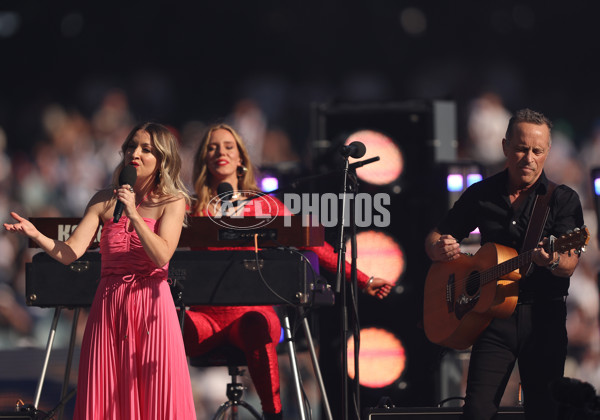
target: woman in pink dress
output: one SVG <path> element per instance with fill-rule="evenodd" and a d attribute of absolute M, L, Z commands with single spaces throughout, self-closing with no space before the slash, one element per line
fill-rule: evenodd
<path fill-rule="evenodd" d="M 282 418 L 282 406 L 280 396 L 279 372 L 276 349 L 281 333 L 281 326 L 278 316 L 272 306 L 194 306 L 187 311 L 184 326 L 184 337 L 186 350 L 189 356 L 197 356 L 226 343 L 232 344 L 244 351 L 248 364 L 248 369 L 260 399 L 265 420 Z M 195 156 L 193 176 L 196 199 L 191 213 L 196 216 L 216 215 L 221 213 L 220 201 L 215 199 L 219 185 L 223 183 L 229 183 L 233 189 L 232 201 L 245 200 L 244 192 L 259 192 L 251 162 L 245 146 L 239 134 L 229 125 L 219 124 L 209 128 L 203 139 Z M 358 286 L 370 295 L 383 298 L 389 294 L 392 285 L 389 281 L 358 272 Z M 322 246 L 308 248 L 317 254 L 322 267 L 334 273 L 337 268 L 337 257 L 331 245 L 326 243 Z M 251 205 L 244 208 L 243 216 L 254 216 L 255 207 Z M 283 203 L 279 202 L 278 215 L 283 215 L 286 210 Z M 346 273 L 349 278 L 350 265 L 346 264 Z M 234 212 L 239 210 L 234 207 L 227 210 Z"/>
<path fill-rule="evenodd" d="M 74 419 L 121 420 L 196 420 L 188 366 L 178 319 L 167 279 L 169 261 L 177 247 L 189 199 L 180 177 L 181 162 L 175 137 L 166 127 L 151 122 L 137 125 L 129 134 L 122 146 L 123 159 L 113 175 L 114 188 L 101 190 L 92 197 L 78 226 L 69 239 L 63 242 L 43 236 L 29 221 L 15 213 L 10 214 L 18 223 L 4 225 L 8 231 L 24 234 L 33 240 L 46 252 L 61 263 L 69 264 L 84 255 L 99 225 L 103 226 L 100 243 L 102 258 L 101 278 L 89 315 L 82 342 Z M 134 185 L 118 185 L 119 174 L 126 165 L 133 165 L 137 176 Z M 119 201 L 123 210 L 121 218 L 113 218 L 115 207 Z"/>

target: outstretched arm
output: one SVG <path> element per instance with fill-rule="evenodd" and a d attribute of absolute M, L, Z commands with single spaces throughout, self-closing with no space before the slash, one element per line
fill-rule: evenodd
<path fill-rule="evenodd" d="M 366 293 L 377 298 L 382 299 L 387 296 L 396 282 L 377 277 L 373 277 L 369 278 L 368 275 L 359 270 L 358 269 L 357 277 L 359 287 Z M 335 272 L 337 268 L 337 255 L 332 247 L 329 243 L 325 242 L 322 246 L 312 247 L 307 248 L 316 253 L 319 258 L 319 263 L 328 271 Z M 349 279 L 351 271 L 351 264 L 345 261 L 344 267 L 346 278 Z"/>
<path fill-rule="evenodd" d="M 373 277 L 369 279 L 363 291 L 371 296 L 376 297 L 382 299 L 388 296 L 395 282 L 387 280 L 382 278 L 377 277 Z"/>
<path fill-rule="evenodd" d="M 52 239 L 44 235 L 30 222 L 15 212 L 10 213 L 12 217 L 16 220 L 16 223 L 4 223 L 4 226 L 7 231 L 21 234 L 33 240 L 43 250 L 56 260 L 64 264 L 69 264 L 81 257 L 88 247 L 98 227 L 100 219 L 100 212 L 104 203 L 99 196 L 103 193 L 97 193 L 88 205 L 84 216 L 75 230 L 68 240 L 63 242 L 58 240 Z"/>

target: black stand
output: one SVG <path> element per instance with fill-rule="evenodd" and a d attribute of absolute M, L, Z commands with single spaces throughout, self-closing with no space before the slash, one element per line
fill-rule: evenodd
<path fill-rule="evenodd" d="M 67 395 L 63 395 L 63 396 L 60 402 L 48 413 L 46 417 L 45 416 L 43 420 L 55 418 L 53 417 L 58 414 L 58 419 L 62 419 L 63 417 L 63 410 L 65 405 L 76 393 L 76 389 L 72 389 Z"/>
<path fill-rule="evenodd" d="M 239 419 L 238 407 L 243 407 L 250 412 L 253 417 L 258 420 L 262 420 L 262 416 L 249 404 L 242 399 L 243 391 L 245 387 L 237 381 L 237 376 L 243 375 L 243 370 L 236 366 L 229 366 L 229 373 L 232 378 L 232 382 L 228 384 L 226 393 L 228 400 L 220 406 L 213 419 L 215 420 L 227 418 L 226 417 L 227 410 L 231 409 L 231 419 Z"/>
<path fill-rule="evenodd" d="M 341 296 L 341 320 L 340 339 L 342 351 L 342 414 L 344 420 L 348 419 L 348 375 L 347 338 L 349 334 L 348 312 L 345 276 L 345 256 L 346 252 L 345 241 L 344 224 L 346 217 L 346 198 L 348 192 L 355 192 L 357 184 L 355 171 L 349 169 L 348 157 L 345 157 L 345 163 L 342 194 L 342 207 L 339 233 L 336 290 Z M 353 316 L 355 327 L 358 327 L 358 319 L 356 295 L 357 285 L 357 269 L 356 265 L 357 257 L 356 234 L 353 206 L 350 206 L 351 248 L 352 246 L 351 265 L 351 292 Z M 356 419 L 360 418 L 359 358 L 360 337 L 358 329 L 354 327 L 354 352 L 355 384 L 353 405 L 355 409 Z M 348 189 L 348 181 L 351 177 L 352 187 Z"/>

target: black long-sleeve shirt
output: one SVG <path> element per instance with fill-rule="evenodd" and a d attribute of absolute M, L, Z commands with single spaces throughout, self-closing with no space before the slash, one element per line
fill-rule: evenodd
<path fill-rule="evenodd" d="M 481 244 L 492 242 L 520 250 L 526 234 L 536 195 L 545 193 L 548 186 L 548 180 L 543 171 L 533 188 L 535 193 L 530 194 L 525 202 L 515 210 L 510 203 L 508 188 L 508 171 L 505 170 L 469 187 L 460 197 L 438 226 L 438 231 L 443 234 L 450 234 L 459 242 L 468 236 L 475 228 L 479 228 L 481 235 Z M 583 225 L 583 212 L 578 194 L 568 186 L 558 185 L 550 202 L 551 208 L 543 230 L 543 238 L 552 235 L 558 237 Z M 545 268 L 534 265 L 535 269 L 529 276 L 520 280 L 520 299 L 529 300 L 546 300 L 568 295 L 570 279 L 556 276 Z"/>

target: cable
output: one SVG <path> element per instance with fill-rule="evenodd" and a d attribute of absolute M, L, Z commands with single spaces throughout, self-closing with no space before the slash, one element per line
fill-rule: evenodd
<path fill-rule="evenodd" d="M 258 234 L 254 234 L 255 251 L 255 255 L 257 270 L 261 279 L 267 288 L 277 297 L 292 306 L 296 307 L 297 305 L 289 301 L 280 295 L 270 287 L 263 275 L 259 264 L 258 255 Z M 282 246 L 278 243 L 282 251 L 286 251 L 297 255 L 306 262 L 309 267 L 312 274 L 314 283 L 317 283 L 320 277 L 317 273 L 307 257 L 299 251 L 289 247 Z M 292 341 L 295 341 L 299 327 L 302 321 L 308 315 L 308 310 L 306 310 L 299 314 L 298 311 L 294 311 L 295 315 L 293 326 L 293 328 L 290 332 Z M 312 411 L 309 399 L 308 398 L 301 377 L 299 377 L 300 387 L 308 417 L 312 420 Z M 312 305 L 313 299 L 310 298 L 308 308 L 312 310 Z M 314 287 L 312 291 L 314 294 Z"/>
<path fill-rule="evenodd" d="M 262 271 L 258 257 L 258 250 L 256 247 L 255 254 L 255 259 L 257 271 L 261 280 L 263 283 L 271 293 L 284 302 L 288 304 L 293 306 L 295 304 L 279 294 L 270 286 L 264 277 Z"/>

